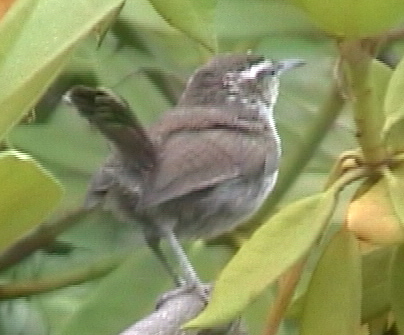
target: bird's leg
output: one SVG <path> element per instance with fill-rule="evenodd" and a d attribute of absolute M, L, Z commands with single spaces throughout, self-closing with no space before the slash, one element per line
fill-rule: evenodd
<path fill-rule="evenodd" d="M 183 248 L 176 236 L 171 227 L 167 226 L 162 226 L 160 228 L 163 235 L 167 240 L 181 269 L 183 278 L 185 282 L 185 286 L 190 287 L 194 287 L 203 299 L 207 301 L 208 295 L 204 286 L 202 282 L 199 278 Z"/>
<path fill-rule="evenodd" d="M 165 269 L 173 280 L 176 286 L 180 287 L 186 284 L 186 281 L 177 274 L 172 267 L 163 252 L 160 246 L 160 238 L 151 237 L 146 235 L 146 242 L 147 244 L 154 253 Z"/>

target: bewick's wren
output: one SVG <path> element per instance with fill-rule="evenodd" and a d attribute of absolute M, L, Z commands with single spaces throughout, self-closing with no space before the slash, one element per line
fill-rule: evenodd
<path fill-rule="evenodd" d="M 68 100 L 73 103 L 83 116 L 98 128 L 112 144 L 112 153 L 102 168 L 94 176 L 88 193 L 86 206 L 93 206 L 108 199 L 113 200 L 115 210 L 128 220 L 141 222 L 147 241 L 170 273 L 179 280 L 159 248 L 160 238 L 167 238 L 174 251 L 183 270 L 182 278 L 189 284 L 195 283 L 198 279 L 176 237 L 212 237 L 232 229 L 253 214 L 271 191 L 277 178 L 280 153 L 280 142 L 273 119 L 273 108 L 278 96 L 279 75 L 286 70 L 302 64 L 300 60 L 271 61 L 261 56 L 247 55 L 221 55 L 213 58 L 210 62 L 198 69 L 190 79 L 176 107 L 165 113 L 159 121 L 147 129 L 143 128 L 125 101 L 105 89 L 95 89 L 82 86 L 73 87 L 67 94 Z"/>

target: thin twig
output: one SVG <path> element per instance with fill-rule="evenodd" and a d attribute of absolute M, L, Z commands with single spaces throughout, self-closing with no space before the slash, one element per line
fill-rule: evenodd
<path fill-rule="evenodd" d="M 1 271 L 17 263 L 37 250 L 50 244 L 58 236 L 67 229 L 71 227 L 92 210 L 82 207 L 76 209 L 69 212 L 59 219 L 51 223 L 43 223 L 34 228 L 26 234 L 21 237 L 11 245 L 4 250 L 0 255 L 0 271 Z"/>
<path fill-rule="evenodd" d="M 90 280 L 96 279 L 108 273 L 117 267 L 122 261 L 123 257 L 122 256 L 95 263 L 92 265 L 88 266 L 84 269 L 70 270 L 66 274 L 57 276 L 58 277 L 43 279 L 45 280 L 28 281 L 20 283 L 6 284 L 0 285 L 0 300 L 18 298 L 51 291 L 57 289 L 86 282 Z"/>
<path fill-rule="evenodd" d="M 301 277 L 302 272 L 308 258 L 305 256 L 288 270 L 278 281 L 278 291 L 274 302 L 271 306 L 267 322 L 267 326 L 264 331 L 263 335 L 275 335 L 278 330 L 284 314 L 292 298 L 295 291 L 297 285 Z"/>

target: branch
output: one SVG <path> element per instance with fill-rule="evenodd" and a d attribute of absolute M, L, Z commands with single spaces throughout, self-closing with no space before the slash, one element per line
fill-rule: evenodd
<path fill-rule="evenodd" d="M 205 308 L 205 302 L 194 288 L 181 287 L 166 293 L 160 298 L 155 311 L 119 334 L 120 335 L 210 335 L 248 335 L 241 322 L 237 320 L 228 325 L 211 329 L 198 330 L 192 329 L 185 330 L 181 328 L 183 324 L 195 317 Z"/>
<path fill-rule="evenodd" d="M 35 281 L 27 281 L 22 283 L 8 284 L 0 285 L 0 300 L 10 299 L 28 296 L 48 292 L 57 289 L 86 282 L 90 280 L 96 279 L 105 275 L 116 268 L 122 261 L 122 257 L 114 257 L 113 259 L 109 259 L 106 261 L 96 263 L 86 267 L 86 269 L 70 270 L 69 273 L 62 276 L 60 274 L 58 277 Z"/>
<path fill-rule="evenodd" d="M 82 207 L 80 207 L 67 213 L 66 215 L 51 223 L 43 223 L 34 228 L 26 234 L 21 237 L 11 245 L 4 250 L 0 255 L 0 271 L 1 271 L 17 263 L 38 249 L 48 246 L 54 239 L 67 229 L 71 227 L 92 210 Z"/>

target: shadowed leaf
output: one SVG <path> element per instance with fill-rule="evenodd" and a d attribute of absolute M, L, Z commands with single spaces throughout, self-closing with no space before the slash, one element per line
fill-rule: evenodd
<path fill-rule="evenodd" d="M 141 259 L 140 254 L 128 256 L 113 272 L 102 279 L 87 301 L 72 315 L 64 326 L 56 333 L 59 335 L 86 335 L 97 334 L 101 335 L 116 334 L 130 325 L 134 320 L 137 312 L 142 304 L 139 299 L 142 295 L 140 286 L 134 284 L 137 277 L 141 274 L 138 264 Z"/>
<path fill-rule="evenodd" d="M 202 2 L 198 2 L 190 0 L 150 0 L 150 1 L 158 13 L 172 26 L 183 32 L 184 34 L 198 42 L 211 52 L 216 52 L 217 48 L 217 43 L 213 28 L 214 20 L 214 10 L 216 6 L 216 0 L 206 0 Z"/>
<path fill-rule="evenodd" d="M 332 239 L 321 257 L 313 274 L 307 291 L 301 320 L 300 321 L 300 329 L 302 335 L 333 335 L 337 334 L 342 335 L 350 335 L 355 333 L 359 329 L 360 323 L 361 299 L 361 271 L 360 254 L 357 241 L 350 232 L 343 231 L 339 231 Z"/>
<path fill-rule="evenodd" d="M 395 321 L 400 334 L 404 332 L 404 292 L 403 288 L 404 276 L 404 245 L 400 245 L 395 251 L 394 253 L 390 271 L 390 298 Z"/>

